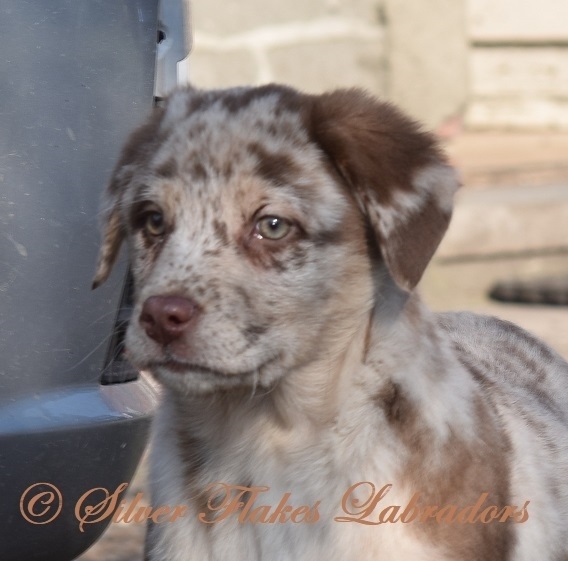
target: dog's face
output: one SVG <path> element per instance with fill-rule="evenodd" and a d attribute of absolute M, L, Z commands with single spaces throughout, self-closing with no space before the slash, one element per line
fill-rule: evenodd
<path fill-rule="evenodd" d="M 310 363 L 332 346 L 349 340 L 373 307 L 377 287 L 372 278 L 376 260 L 380 260 L 403 291 L 414 288 L 447 226 L 453 192 L 457 185 L 454 174 L 443 161 L 431 138 L 388 105 L 377 103 L 358 91 L 342 91 L 322 96 L 306 96 L 281 86 L 205 92 L 189 89 L 177 91 L 129 141 L 116 168 L 108 192 L 109 203 L 105 234 L 94 285 L 105 281 L 123 238 L 127 238 L 135 287 L 135 307 L 126 342 L 130 360 L 139 368 L 151 370 L 162 383 L 185 392 L 197 393 L 245 385 L 269 386 L 290 370 Z"/>

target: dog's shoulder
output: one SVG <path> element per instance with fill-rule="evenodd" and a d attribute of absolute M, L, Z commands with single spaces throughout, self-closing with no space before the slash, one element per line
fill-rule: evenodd
<path fill-rule="evenodd" d="M 525 394 L 538 401 L 540 406 L 558 413 L 562 412 L 563 421 L 568 425 L 568 419 L 564 413 L 568 408 L 568 363 L 555 351 L 537 337 L 513 323 L 496 317 L 481 315 L 469 312 L 447 312 L 436 314 L 438 323 L 450 339 L 457 357 L 479 383 L 487 389 L 499 392 L 500 389 L 514 390 L 515 394 Z"/>

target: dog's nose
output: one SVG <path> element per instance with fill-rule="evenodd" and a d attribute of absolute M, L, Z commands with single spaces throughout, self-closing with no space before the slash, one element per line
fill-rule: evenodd
<path fill-rule="evenodd" d="M 185 331 L 187 331 L 199 313 L 199 306 L 191 300 L 183 297 L 173 296 L 151 296 L 144 303 L 139 320 L 141 325 L 149 337 L 163 345 L 168 344 L 180 338 Z"/>

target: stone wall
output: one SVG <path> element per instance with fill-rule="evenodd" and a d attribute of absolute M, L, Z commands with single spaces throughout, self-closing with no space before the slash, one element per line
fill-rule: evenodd
<path fill-rule="evenodd" d="M 380 3 L 376 0 L 245 0 L 240 2 L 223 0 L 197 0 L 193 4 L 194 49 L 191 59 L 192 82 L 205 87 L 228 86 L 240 84 L 259 84 L 274 81 L 284 82 L 306 91 L 315 92 L 336 87 L 360 85 L 376 93 L 384 93 L 384 28 L 379 17 Z"/>
<path fill-rule="evenodd" d="M 464 121 L 468 128 L 568 128 L 568 1 L 562 0 L 368 0 L 193 0 L 192 14 L 194 49 L 190 58 L 190 79 L 200 87 L 221 87 L 244 84 L 259 84 L 275 81 L 287 83 L 307 92 L 319 92 L 338 87 L 359 86 L 396 103 L 432 128 L 457 125 Z"/>

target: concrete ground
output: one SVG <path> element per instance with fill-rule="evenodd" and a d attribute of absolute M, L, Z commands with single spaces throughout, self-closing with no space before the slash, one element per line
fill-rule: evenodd
<path fill-rule="evenodd" d="M 568 286 L 568 134 L 500 133 L 463 133 L 445 143 L 452 162 L 461 170 L 464 186 L 456 200 L 456 211 L 448 235 L 428 269 L 419 288 L 427 303 L 435 310 L 467 309 L 500 317 L 514 322 L 539 336 L 568 359 L 568 307 L 503 304 L 491 301 L 487 295 L 494 282 L 500 280 L 535 278 L 552 275 L 565 279 Z M 111 525 L 101 540 L 80 557 L 78 561 L 142 561 L 144 526 L 132 523 Z M 130 498 L 137 492 L 146 490 L 146 466 L 143 462 L 130 492 Z"/>

